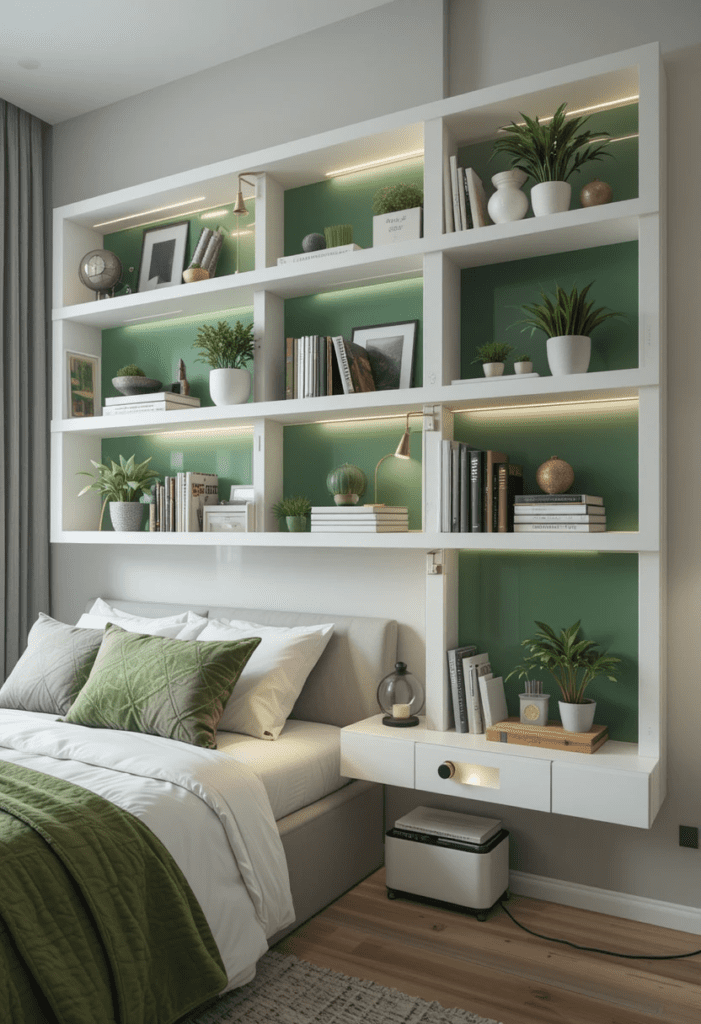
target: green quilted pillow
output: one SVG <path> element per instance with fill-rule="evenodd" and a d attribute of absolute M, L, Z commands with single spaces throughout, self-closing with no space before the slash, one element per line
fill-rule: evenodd
<path fill-rule="evenodd" d="M 139 732 L 162 736 L 209 748 L 216 748 L 216 730 L 225 706 L 246 663 L 261 640 L 257 637 L 231 642 L 208 643 L 173 639 L 128 632 L 113 624 L 108 624 L 99 650 L 87 681 L 62 721 L 87 726 Z"/>

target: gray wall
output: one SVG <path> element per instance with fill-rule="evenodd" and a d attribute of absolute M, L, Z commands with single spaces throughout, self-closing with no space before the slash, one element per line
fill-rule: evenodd
<path fill-rule="evenodd" d="M 701 393 L 697 305 L 701 266 L 701 204 L 698 200 L 698 170 L 701 162 L 701 5 L 697 0 L 588 0 L 473 0 L 452 0 L 450 40 L 450 93 L 458 93 L 658 39 L 664 48 L 669 84 L 669 433 L 667 450 L 670 500 L 669 519 L 669 796 L 651 832 L 495 807 L 454 805 L 503 817 L 514 837 L 514 867 L 524 872 L 701 908 L 701 852 L 678 848 L 677 824 L 700 825 L 701 745 L 698 741 L 698 640 L 701 605 L 701 532 L 699 528 L 701 461 L 697 396 Z M 54 197 L 57 205 L 176 171 L 441 97 L 443 88 L 442 0 L 397 0 L 394 4 L 57 126 L 54 141 Z M 70 619 L 89 596 L 99 592 L 127 597 L 233 603 L 232 592 L 246 588 L 252 605 L 291 607 L 302 592 L 305 608 L 393 615 L 406 624 L 400 637 L 410 663 L 420 663 L 423 580 L 419 560 L 339 555 L 338 572 L 319 553 L 225 552 L 181 550 L 171 561 L 148 549 L 55 546 L 53 554 L 54 614 Z M 429 795 L 390 790 L 388 804 L 391 816 L 415 804 L 438 802 Z M 375 559 L 377 587 L 368 595 L 366 572 Z"/>

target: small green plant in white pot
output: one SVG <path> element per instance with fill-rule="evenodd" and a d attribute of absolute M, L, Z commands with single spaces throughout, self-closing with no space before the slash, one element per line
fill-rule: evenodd
<path fill-rule="evenodd" d="M 478 363 L 482 364 L 485 376 L 498 376 L 502 375 L 504 371 L 505 361 L 510 352 L 514 350 L 512 346 L 505 343 L 495 342 L 486 343 L 478 348 L 475 359 L 472 360 L 473 364 Z"/>
<path fill-rule="evenodd" d="M 421 238 L 422 224 L 423 190 L 417 186 L 405 183 L 396 183 L 379 189 L 375 194 L 373 200 L 373 246 L 395 242 Z"/>
<path fill-rule="evenodd" d="M 219 321 L 216 326 L 205 324 L 199 328 L 194 347 L 200 351 L 202 357 L 196 361 L 208 363 L 211 367 L 209 381 L 210 395 L 215 405 L 220 406 L 245 403 L 250 398 L 251 376 L 246 366 L 254 357 L 253 325 L 244 326 L 238 319 L 233 327 L 226 321 Z"/>
<path fill-rule="evenodd" d="M 522 353 L 514 357 L 514 370 L 515 374 L 530 374 L 533 370 L 533 365 L 531 355 L 526 353 Z"/>
<path fill-rule="evenodd" d="M 272 511 L 279 521 L 285 520 L 288 532 L 305 532 L 307 528 L 308 518 L 311 511 L 311 501 L 303 496 L 292 496 L 287 498 L 283 498 L 272 507 Z"/>
<path fill-rule="evenodd" d="M 127 459 L 120 455 L 118 464 L 111 460 L 110 466 L 90 460 L 96 472 L 80 471 L 78 475 L 86 475 L 94 479 L 79 492 L 79 496 L 91 491 L 97 491 L 103 498 L 98 529 L 102 530 L 105 506 L 109 503 L 110 518 L 115 531 L 137 531 L 141 528 L 145 506 L 140 500 L 142 496 L 150 493 L 152 482 L 159 477 L 156 472 L 148 468 L 151 458 L 137 464 L 134 455 Z"/>

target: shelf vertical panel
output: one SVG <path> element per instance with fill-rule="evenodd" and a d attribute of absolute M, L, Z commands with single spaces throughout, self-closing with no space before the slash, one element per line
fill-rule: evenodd
<path fill-rule="evenodd" d="M 270 508 L 283 497 L 283 427 L 280 423 L 262 418 L 254 420 L 252 475 L 256 506 L 256 530 L 272 532 L 277 529 L 277 522 Z"/>
<path fill-rule="evenodd" d="M 79 268 L 82 257 L 88 252 L 103 246 L 103 235 L 98 231 L 75 223 L 63 218 L 60 210 L 54 210 L 53 224 L 54 238 L 54 252 L 59 254 L 59 258 L 53 260 L 53 306 L 72 305 L 94 300 L 95 293 L 82 284 L 79 277 Z"/>
<path fill-rule="evenodd" d="M 664 255 L 664 242 L 661 219 L 657 214 L 640 217 L 638 247 L 639 327 L 640 336 L 639 349 L 639 368 L 653 368 L 658 379 L 663 380 L 662 365 L 662 354 L 664 342 L 665 303 L 663 271 Z"/>
<path fill-rule="evenodd" d="M 651 819 L 655 816 L 664 798 L 666 790 L 666 634 L 664 580 L 664 558 L 652 553 L 640 553 L 639 559 L 639 754 L 643 757 L 659 758 L 659 767 L 651 794 Z"/>
<path fill-rule="evenodd" d="M 261 290 L 254 292 L 254 327 L 255 347 L 253 385 L 253 402 L 284 400 L 284 374 L 285 370 L 284 349 L 284 300 L 270 292 Z"/>
<path fill-rule="evenodd" d="M 91 460 L 101 462 L 101 439 L 90 434 L 54 433 L 51 437 L 51 455 L 52 459 L 51 480 L 52 491 L 51 510 L 51 540 L 57 540 L 62 532 L 80 530 L 95 531 L 98 527 L 102 499 L 94 491 L 78 497 L 79 492 L 89 481 L 88 477 L 78 476 L 78 472 L 91 471 Z"/>
<path fill-rule="evenodd" d="M 423 229 L 424 237 L 436 238 L 443 234 L 444 228 L 443 201 L 443 169 L 448 158 L 451 140 L 441 117 L 426 122 L 424 126 L 424 200 Z"/>
<path fill-rule="evenodd" d="M 664 79 L 664 71 L 658 46 L 651 46 L 639 60 L 638 66 L 639 84 L 639 194 L 640 198 L 651 202 L 655 207 L 659 207 L 661 192 L 661 182 L 665 157 L 660 136 L 660 126 L 666 122 Z"/>
<path fill-rule="evenodd" d="M 434 430 L 423 430 L 423 528 L 427 533 L 441 533 L 442 465 L 442 440 L 453 440 L 454 418 L 452 411 L 444 407 L 436 407 L 424 407 L 424 418 L 428 413 L 432 414 Z"/>
<path fill-rule="evenodd" d="M 256 179 L 255 267 L 257 270 L 276 265 L 278 258 L 284 254 L 284 190 L 281 184 L 269 175 L 261 172 Z"/>
<path fill-rule="evenodd" d="M 425 603 L 426 667 L 425 681 L 426 689 L 426 724 L 428 729 L 444 731 L 453 725 L 452 706 L 446 651 L 458 645 L 458 551 L 444 549 L 427 553 L 427 570 Z M 430 565 L 438 565 L 441 572 L 434 573 L 430 571 Z"/>
<path fill-rule="evenodd" d="M 423 302 L 424 314 L 423 335 L 425 340 L 423 362 L 423 386 L 445 385 L 460 376 L 460 299 L 461 277 L 459 267 L 442 253 L 429 253 L 424 258 L 424 291 Z"/>

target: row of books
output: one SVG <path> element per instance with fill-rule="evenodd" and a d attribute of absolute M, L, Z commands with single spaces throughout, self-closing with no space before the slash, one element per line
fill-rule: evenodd
<path fill-rule="evenodd" d="M 218 505 L 218 475 L 208 473 L 181 472 L 173 476 L 164 476 L 164 482 L 155 485 L 153 492 L 154 499 L 149 506 L 149 531 L 154 532 L 203 532 L 203 509 L 205 505 Z"/>
<path fill-rule="evenodd" d="M 606 523 L 606 512 L 602 497 L 578 493 L 557 494 L 517 495 L 515 499 L 514 512 L 514 532 L 605 532 L 607 528 Z"/>
<path fill-rule="evenodd" d="M 377 533 L 402 532 L 408 531 L 408 508 L 382 505 L 361 505 L 339 506 L 329 506 L 311 507 L 311 532 L 334 532 L 339 533 L 354 532 Z"/>
<path fill-rule="evenodd" d="M 457 156 L 451 156 L 445 165 L 444 178 L 444 207 L 446 232 L 459 231 L 484 226 L 489 223 L 486 195 L 482 182 L 472 168 L 464 168 L 457 166 Z"/>
<path fill-rule="evenodd" d="M 521 466 L 510 463 L 507 454 L 490 450 L 480 450 L 462 442 L 443 440 L 442 445 L 442 465 L 441 470 L 442 492 L 442 515 L 441 528 L 443 532 L 511 532 L 514 528 L 514 502 L 523 489 L 523 471 Z"/>
<path fill-rule="evenodd" d="M 287 399 L 303 398 L 356 393 L 376 390 L 369 358 L 364 348 L 339 336 L 326 336 L 313 335 L 285 338 L 285 395 Z"/>
<path fill-rule="evenodd" d="M 158 392 L 154 393 L 135 395 L 111 397 L 105 399 L 103 415 L 117 415 L 137 412 L 141 413 L 150 412 L 159 412 L 200 407 L 200 399 L 196 397 L 172 392 Z"/>
<path fill-rule="evenodd" d="M 488 652 L 478 652 L 476 645 L 467 645 L 452 649 L 447 652 L 448 667 L 456 733 L 480 734 L 496 723 L 506 720 L 508 715 L 502 677 L 493 675 Z"/>

